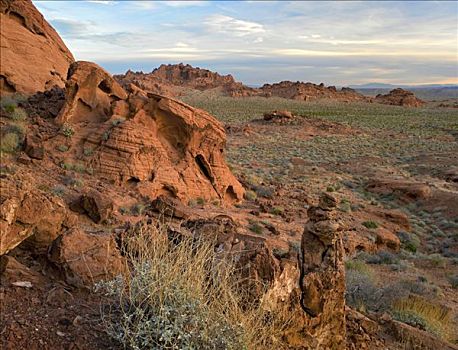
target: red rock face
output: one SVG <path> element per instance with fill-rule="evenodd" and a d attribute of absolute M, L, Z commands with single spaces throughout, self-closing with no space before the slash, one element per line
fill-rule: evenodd
<path fill-rule="evenodd" d="M 375 102 L 384 104 L 393 105 L 413 107 L 419 107 L 425 104 L 425 102 L 415 96 L 412 92 L 405 90 L 401 88 L 397 88 L 390 91 L 388 94 L 384 95 L 380 94 L 375 97 Z"/>
<path fill-rule="evenodd" d="M 72 55 L 56 32 L 45 20 L 30 0 L 0 0 L 0 30 L 1 40 L 0 71 L 0 90 L 1 94 L 18 92 L 27 94 L 45 90 L 55 85 L 64 86 L 68 67 L 74 60 Z"/>
<path fill-rule="evenodd" d="M 66 101 L 57 119 L 60 124 L 75 131 L 74 139 L 78 141 L 74 157 L 90 148 L 92 154 L 86 158 L 87 166 L 92 168 L 96 175 L 120 185 L 134 185 L 142 194 L 155 198 L 162 194 L 177 198 L 185 202 L 199 197 L 206 200 L 217 199 L 230 203 L 242 200 L 244 189 L 228 169 L 224 159 L 224 150 L 226 141 L 224 128 L 217 120 L 206 112 L 169 98 L 153 94 L 148 94 L 132 85 L 127 92 L 105 71 L 97 65 L 87 62 L 76 62 L 70 66 L 66 90 Z"/>

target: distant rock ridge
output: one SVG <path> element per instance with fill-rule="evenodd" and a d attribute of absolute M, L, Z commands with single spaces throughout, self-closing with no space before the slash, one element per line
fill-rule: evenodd
<path fill-rule="evenodd" d="M 148 92 L 158 93 L 168 96 L 178 96 L 179 94 L 177 87 L 189 88 L 201 91 L 220 88 L 224 94 L 234 97 L 250 96 L 255 93 L 255 89 L 250 88 L 236 81 L 232 75 L 220 75 L 219 73 L 186 64 L 181 63 L 179 64 L 163 64 L 149 73 L 128 71 L 124 74 L 113 76 L 121 85 L 125 86 L 129 84 L 133 84 Z"/>
<path fill-rule="evenodd" d="M 73 56 L 57 33 L 38 11 L 30 0 L 0 0 L 0 29 L 1 45 L 0 66 L 0 90 L 2 94 L 16 93 L 30 94 L 48 89 L 55 85 L 62 87 L 65 85 L 67 71 L 69 66 L 74 60 Z"/>
<path fill-rule="evenodd" d="M 347 101 L 370 101 L 370 98 L 358 93 L 354 90 L 349 88 L 343 88 L 338 90 L 333 86 L 326 87 L 323 83 L 318 85 L 311 83 L 284 81 L 272 84 L 265 84 L 259 88 L 252 88 L 236 81 L 232 75 L 220 75 L 219 73 L 186 64 L 181 63 L 179 64 L 163 64 L 150 73 L 136 72 L 129 70 L 124 74 L 114 76 L 122 85 L 133 84 L 149 92 L 164 94 L 170 96 L 176 96 L 180 93 L 177 88 L 189 88 L 202 91 L 214 89 L 220 89 L 223 94 L 232 97 L 247 97 L 251 96 L 274 97 L 280 97 L 290 99 L 307 101 L 317 99 L 331 99 Z"/>

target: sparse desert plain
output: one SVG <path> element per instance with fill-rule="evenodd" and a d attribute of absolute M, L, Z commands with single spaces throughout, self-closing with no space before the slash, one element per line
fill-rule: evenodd
<path fill-rule="evenodd" d="M 37 8 L 40 4 L 26 0 L 0 0 L 1 40 L 0 93 L 0 349 L 108 349 L 357 350 L 421 350 L 458 349 L 458 86 L 335 87 L 319 83 L 286 80 L 252 87 L 229 76 L 188 64 L 163 63 L 149 72 L 130 70 L 114 75 L 97 63 L 76 59 L 57 32 Z M 175 6 L 144 1 L 140 6 Z M 118 6 L 109 2 L 95 2 L 91 6 Z"/>

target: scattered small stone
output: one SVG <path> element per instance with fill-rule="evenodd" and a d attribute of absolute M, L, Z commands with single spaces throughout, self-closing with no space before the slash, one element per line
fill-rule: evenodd
<path fill-rule="evenodd" d="M 33 286 L 31 282 L 27 281 L 16 281 L 18 282 L 14 282 L 11 284 L 17 287 L 28 288 L 32 288 Z"/>

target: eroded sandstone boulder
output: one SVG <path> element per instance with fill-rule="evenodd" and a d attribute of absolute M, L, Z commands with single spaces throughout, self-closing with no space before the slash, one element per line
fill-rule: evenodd
<path fill-rule="evenodd" d="M 117 247 L 114 239 L 111 235 L 103 234 L 90 234 L 76 228 L 70 230 L 57 238 L 52 245 L 48 257 L 53 262 L 62 270 L 68 283 L 78 287 L 89 286 L 98 281 L 112 278 L 123 271 L 124 262 Z"/>
<path fill-rule="evenodd" d="M 75 221 L 73 216 L 67 210 L 64 204 L 60 198 L 36 189 L 32 178 L 19 174 L 6 176 L 0 179 L 0 255 L 6 254 L 27 239 L 34 251 L 41 252 L 45 252 L 54 239 L 58 237 L 62 232 L 62 230 L 73 225 Z"/>
<path fill-rule="evenodd" d="M 91 149 L 91 155 L 85 157 L 87 166 L 94 170 L 94 174 L 119 185 L 135 187 L 144 195 L 154 198 L 163 195 L 177 198 L 184 202 L 194 198 L 219 199 L 230 203 L 242 200 L 244 191 L 225 163 L 224 154 L 226 139 L 224 128 L 216 119 L 206 112 L 169 98 L 144 92 L 137 87 L 131 86 L 127 92 L 105 71 L 95 64 L 87 62 L 76 62 L 70 66 L 66 88 L 66 101 L 57 119 L 58 123 L 75 131 L 75 138 L 80 142 L 75 149 L 75 157 L 86 149 Z"/>
<path fill-rule="evenodd" d="M 35 7 L 30 0 L 0 0 L 0 29 L 1 44 L 0 67 L 0 93 L 22 93 L 29 94 L 39 91 L 43 91 L 55 85 L 64 86 L 66 73 L 69 66 L 74 60 L 72 55 L 56 32 L 43 17 Z"/>

